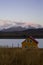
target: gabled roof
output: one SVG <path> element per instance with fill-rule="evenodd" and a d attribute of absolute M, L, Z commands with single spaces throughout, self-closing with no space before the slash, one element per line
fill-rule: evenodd
<path fill-rule="evenodd" d="M 38 43 L 37 39 L 36 41 L 31 35 L 29 38 L 36 42 L 37 43 Z"/>
<path fill-rule="evenodd" d="M 27 37 L 31 39 L 38 44 L 38 41 L 36 40 L 31 36 Z M 22 41 L 25 42 L 27 40 Z"/>

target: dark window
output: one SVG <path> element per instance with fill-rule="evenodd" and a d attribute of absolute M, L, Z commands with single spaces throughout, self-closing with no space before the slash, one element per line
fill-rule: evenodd
<path fill-rule="evenodd" d="M 32 43 L 32 40 L 30 40 L 30 43 Z"/>

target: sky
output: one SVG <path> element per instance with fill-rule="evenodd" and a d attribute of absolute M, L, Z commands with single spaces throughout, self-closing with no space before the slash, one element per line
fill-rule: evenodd
<path fill-rule="evenodd" d="M 25 22 L 31 23 L 35 24 L 33 23 L 38 24 L 39 24 L 43 25 L 43 0 L 0 0 L 0 20 L 6 20 L 7 23 L 7 20 L 21 22 Z M 3 25 L 3 22 L 2 23 Z M 4 21 L 4 23 L 5 23 L 5 22 Z M 11 22 L 10 21 L 10 23 L 11 23 Z"/>
<path fill-rule="evenodd" d="M 23 23 L 27 23 L 26 26 L 29 22 L 29 24 L 38 24 L 43 25 L 43 0 L 0 0 L 0 24 L 1 28 L 5 26 L 5 27 L 13 24 L 14 27 L 15 23 L 18 24 L 15 22 L 19 22 L 19 23 L 18 26 L 19 24 L 25 22 Z M 11 39 L 8 43 L 8 39 L 7 41 L 3 40 L 0 40 L 0 44 L 5 45 L 6 45 L 6 42 L 10 45 L 12 44 L 9 44 L 10 42 L 12 43 L 13 42 L 14 43 L 16 41 L 18 43 L 20 43 L 22 41 L 20 40 L 17 41 L 17 40 L 13 40 L 11 41 Z M 39 40 L 39 42 L 42 44 L 39 44 L 39 47 L 43 47 L 43 43 L 42 45 L 43 40 Z M 15 45 L 16 45 L 16 44 L 15 43 Z"/>

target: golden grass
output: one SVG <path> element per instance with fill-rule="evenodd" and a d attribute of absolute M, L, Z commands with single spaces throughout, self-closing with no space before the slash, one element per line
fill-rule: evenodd
<path fill-rule="evenodd" d="M 28 49 L 16 48 L 0 48 L 0 65 L 43 65 L 43 49 Z"/>

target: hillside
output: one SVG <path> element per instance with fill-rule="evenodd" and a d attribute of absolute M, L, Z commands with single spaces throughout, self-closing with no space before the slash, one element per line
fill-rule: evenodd
<path fill-rule="evenodd" d="M 16 48 L 0 48 L 0 65 L 43 65 L 43 49 L 28 49 Z"/>
<path fill-rule="evenodd" d="M 10 38 L 21 39 L 25 38 L 29 36 L 31 36 L 35 38 L 43 38 L 43 28 L 39 28 L 37 29 L 28 29 L 21 31 L 14 31 L 10 32 L 0 31 L 0 38 Z"/>

